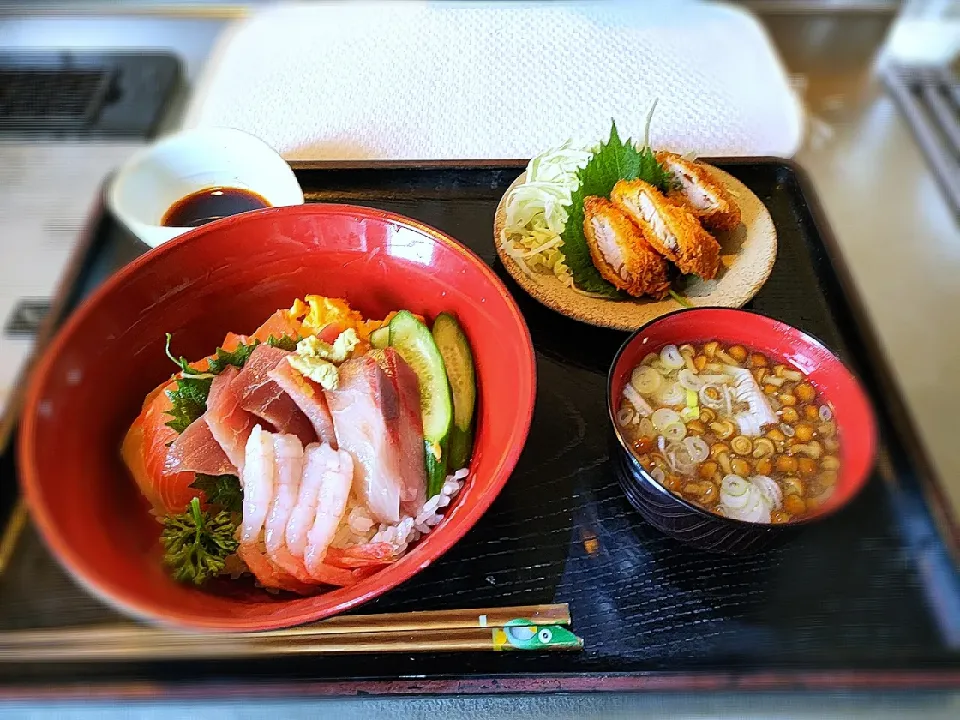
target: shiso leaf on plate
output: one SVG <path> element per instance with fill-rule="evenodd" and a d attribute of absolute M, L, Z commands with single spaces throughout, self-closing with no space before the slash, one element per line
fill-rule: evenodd
<path fill-rule="evenodd" d="M 646 141 L 640 149 L 629 139 L 622 141 L 613 121 L 608 141 L 600 145 L 589 161 L 578 173 L 579 186 L 573 194 L 566 224 L 562 233 L 564 254 L 576 288 L 585 292 L 613 299 L 622 299 L 628 297 L 603 278 L 593 264 L 583 230 L 585 198 L 589 196 L 608 197 L 614 186 L 620 179 L 631 180 L 639 178 L 665 191 L 669 188 L 671 177 L 660 165 Z"/>

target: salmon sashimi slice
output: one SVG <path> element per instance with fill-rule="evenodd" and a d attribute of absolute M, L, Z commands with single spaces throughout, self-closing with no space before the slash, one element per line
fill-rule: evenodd
<path fill-rule="evenodd" d="M 263 343 L 267 342 L 271 336 L 277 339 L 287 337 L 298 338 L 302 328 L 302 323 L 293 318 L 288 310 L 280 309 L 275 312 L 270 318 L 253 333 L 252 339 L 258 340 Z"/>
<path fill-rule="evenodd" d="M 267 374 L 294 402 L 309 420 L 318 439 L 323 443 L 327 443 L 334 449 L 338 448 L 333 419 L 329 409 L 326 397 L 321 386 L 312 380 L 304 376 L 287 362 L 281 362 Z"/>
<path fill-rule="evenodd" d="M 401 484 L 400 506 L 404 512 L 415 517 L 426 500 L 426 478 L 425 455 L 419 381 L 415 373 L 392 347 L 372 354 L 393 385 L 399 401 L 399 422 L 388 429 L 395 432 L 395 439 L 399 447 L 399 468 Z"/>
<path fill-rule="evenodd" d="M 383 523 L 397 523 L 400 518 L 401 495 L 406 493 L 403 467 L 407 459 L 401 457 L 401 424 L 411 420 L 401 412 L 401 401 L 397 385 L 370 354 L 345 361 L 339 368 L 339 383 L 337 389 L 326 392 L 328 405 L 331 412 L 340 449 L 348 451 L 355 461 L 353 487 L 357 495 L 364 501 L 375 518 Z M 423 463 L 423 448 L 418 453 Z"/>
<path fill-rule="evenodd" d="M 223 449 L 214 437 L 206 420 L 202 417 L 189 425 L 184 432 L 177 437 L 168 450 L 164 465 L 164 473 L 187 472 L 201 473 L 210 475 L 237 474 L 238 469 L 229 459 Z"/>
<path fill-rule="evenodd" d="M 173 406 L 167 392 L 176 388 L 175 379 L 162 385 L 148 396 L 140 414 L 127 432 L 121 450 L 121 456 L 133 475 L 141 491 L 157 512 L 162 514 L 182 512 L 197 493 L 195 489 L 189 487 L 196 478 L 192 472 L 165 473 L 165 464 L 169 446 L 178 436 L 177 432 L 165 424 L 171 419 L 167 411 Z"/>
<path fill-rule="evenodd" d="M 240 398 L 231 385 L 240 372 L 234 367 L 230 366 L 214 378 L 207 399 L 207 410 L 201 418 L 207 423 L 212 434 L 230 461 L 240 472 L 243 468 L 245 446 L 252 431 L 258 423 L 258 418 L 241 407 Z"/>
<path fill-rule="evenodd" d="M 269 373 L 282 363 L 286 365 L 286 357 L 291 353 L 262 343 L 253 351 L 242 369 L 231 384 L 231 390 L 238 395 L 241 407 L 268 422 L 280 433 L 294 435 L 305 445 L 316 440 L 316 434 L 310 421 L 289 394 L 285 393 L 278 383 L 269 377 Z"/>

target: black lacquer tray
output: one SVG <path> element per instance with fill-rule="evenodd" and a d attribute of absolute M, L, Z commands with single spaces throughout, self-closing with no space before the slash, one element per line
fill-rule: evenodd
<path fill-rule="evenodd" d="M 445 654 L 278 658 L 252 661 L 152 661 L 148 652 L 123 664 L 0 664 L 0 696 L 85 692 L 97 687 L 111 695 L 210 693 L 257 695 L 657 689 L 960 687 L 960 579 L 951 556 L 958 537 L 929 466 L 803 174 L 780 160 L 754 158 L 716 163 L 749 186 L 767 205 L 779 234 L 779 254 L 772 276 L 749 307 L 810 332 L 838 352 L 863 379 L 877 410 L 882 435 L 877 467 L 866 489 L 849 507 L 781 546 L 748 558 L 727 558 L 689 549 L 647 527 L 622 496 L 611 466 L 605 387 L 607 368 L 626 334 L 577 323 L 541 306 L 517 287 L 497 261 L 492 238 L 493 215 L 500 196 L 525 166 L 521 161 L 417 163 L 295 164 L 295 169 L 309 202 L 333 201 L 369 205 L 414 217 L 453 235 L 491 264 L 514 294 L 529 325 L 537 353 L 538 393 L 532 429 L 515 473 L 486 515 L 447 555 L 408 582 L 360 609 L 362 613 L 556 602 L 569 602 L 575 631 L 585 639 L 585 652 L 574 654 Z M 123 619 L 74 584 L 49 555 L 17 501 L 13 438 L 15 402 L 4 423 L 8 442 L 0 467 L 0 497 L 10 516 L 0 556 L 0 631 L 117 622 Z M 93 287 L 145 249 L 98 208 L 64 282 L 45 331 L 47 336 Z"/>

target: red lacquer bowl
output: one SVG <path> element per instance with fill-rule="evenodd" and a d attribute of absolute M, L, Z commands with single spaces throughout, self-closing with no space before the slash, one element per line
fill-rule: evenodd
<path fill-rule="evenodd" d="M 311 205 L 268 209 L 231 218 L 194 230 L 139 258 L 111 278 L 78 309 L 46 351 L 32 377 L 21 424 L 19 452 L 23 488 L 37 526 L 52 552 L 79 582 L 111 604 L 142 618 L 173 624 L 219 630 L 266 630 L 312 621 L 352 608 L 394 587 L 437 559 L 473 526 L 495 498 L 514 468 L 528 433 L 536 392 L 534 355 L 528 329 L 509 292 L 481 260 L 446 235 L 418 222 L 389 213 L 343 205 Z M 148 392 L 175 370 L 163 353 L 164 333 L 175 332 L 177 353 L 196 359 L 209 354 L 229 331 L 249 333 L 277 309 L 306 294 L 343 297 L 368 317 L 379 318 L 392 309 L 405 308 L 431 318 L 445 310 L 457 314 L 474 349 L 479 387 L 476 441 L 469 482 L 440 525 L 400 561 L 354 586 L 311 597 L 274 596 L 253 587 L 226 596 L 174 583 L 160 565 L 159 527 L 120 460 L 120 443 Z"/>
<path fill-rule="evenodd" d="M 876 451 L 876 423 L 867 397 L 856 378 L 819 340 L 789 325 L 755 313 L 733 309 L 706 308 L 678 311 L 654 320 L 631 335 L 618 352 L 608 377 L 608 411 L 617 441 L 615 462 L 621 484 L 629 500 L 647 521 L 668 535 L 706 550 L 734 553 L 755 551 L 791 529 L 817 521 L 844 506 L 860 491 L 870 476 Z M 773 360 L 792 365 L 805 374 L 823 398 L 833 407 L 840 443 L 840 470 L 834 492 L 816 514 L 797 522 L 779 525 L 761 524 L 726 518 L 703 509 L 666 490 L 643 469 L 620 432 L 616 419 L 619 400 L 633 370 L 649 352 L 658 351 L 665 345 L 705 342 L 715 340 L 725 345 L 740 344 L 750 350 L 760 351 Z"/>

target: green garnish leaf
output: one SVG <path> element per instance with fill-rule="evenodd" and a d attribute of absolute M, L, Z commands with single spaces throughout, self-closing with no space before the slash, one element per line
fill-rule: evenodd
<path fill-rule="evenodd" d="M 689 308 L 693 308 L 694 306 L 688 299 L 680 295 L 674 290 L 670 288 L 669 294 L 676 302 L 684 307 Z"/>
<path fill-rule="evenodd" d="M 249 344 L 239 344 L 233 351 L 227 351 L 222 348 L 217 348 L 215 355 L 209 362 L 207 372 L 213 375 L 219 374 L 229 366 L 233 366 L 237 368 L 242 368 L 256 347 L 260 344 L 260 340 L 255 340 Z"/>
<path fill-rule="evenodd" d="M 212 382 L 212 376 L 197 377 L 190 374 L 176 380 L 177 385 L 175 389 L 166 391 L 173 406 L 165 412 L 172 418 L 165 424 L 179 434 L 183 433 L 190 424 L 196 420 L 205 412 L 207 399 Z"/>
<path fill-rule="evenodd" d="M 169 567 L 175 580 L 200 585 L 224 571 L 226 558 L 236 552 L 239 543 L 235 537 L 237 527 L 228 511 L 223 510 L 215 514 L 201 510 L 199 498 L 194 497 L 185 513 L 167 516 L 164 520 L 164 529 L 160 537 L 165 551 L 163 563 Z"/>
<path fill-rule="evenodd" d="M 276 337 L 272 335 L 267 339 L 267 345 L 291 352 L 296 351 L 297 345 L 300 339 L 299 337 L 287 336 Z"/>
<path fill-rule="evenodd" d="M 197 473 L 194 481 L 189 487 L 203 492 L 206 502 L 210 505 L 216 506 L 231 513 L 242 513 L 243 494 L 238 477 L 232 474 L 216 475 L 209 475 L 201 473 Z"/>
<path fill-rule="evenodd" d="M 561 236 L 566 264 L 570 268 L 575 286 L 581 290 L 615 299 L 627 297 L 603 278 L 593 264 L 583 230 L 585 198 L 589 196 L 608 197 L 614 186 L 620 179 L 631 180 L 639 178 L 667 191 L 674 180 L 660 165 L 647 143 L 641 150 L 629 139 L 624 142 L 620 138 L 614 121 L 608 141 L 600 145 L 587 164 L 578 172 L 579 186 L 572 196 L 572 201 L 568 209 L 568 218 Z M 652 113 L 647 118 L 647 134 Z"/>
<path fill-rule="evenodd" d="M 170 349 L 172 338 L 172 333 L 166 333 L 165 352 L 168 358 L 179 367 L 184 374 L 198 374 L 200 372 L 191 368 L 188 360 L 182 356 L 178 358 L 173 355 Z"/>

